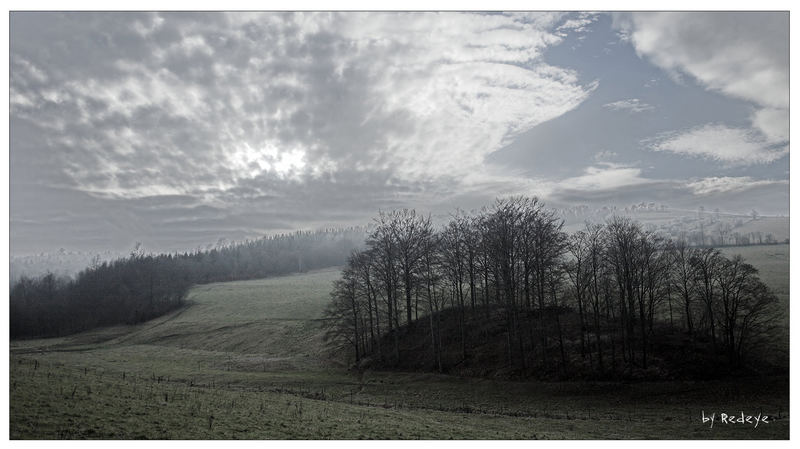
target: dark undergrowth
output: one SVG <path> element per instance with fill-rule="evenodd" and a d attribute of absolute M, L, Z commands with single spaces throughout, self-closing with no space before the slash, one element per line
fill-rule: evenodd
<path fill-rule="evenodd" d="M 611 332 L 620 328 L 618 323 L 610 322 L 602 323 L 600 333 L 600 355 L 594 328 L 588 328 L 581 343 L 579 314 L 567 308 L 547 308 L 541 320 L 537 312 L 525 312 L 520 315 L 522 346 L 520 351 L 518 335 L 509 335 L 506 317 L 501 309 L 486 313 L 476 309 L 474 313 L 466 312 L 464 319 L 464 341 L 462 346 L 460 318 L 457 309 L 445 309 L 439 313 L 439 322 L 433 326 L 441 336 L 440 367 L 433 348 L 429 317 L 423 317 L 397 330 L 397 354 L 393 334 L 384 335 L 381 340 L 381 353 L 376 350 L 359 360 L 358 369 L 369 369 L 443 373 L 460 376 L 509 379 L 626 381 L 647 380 L 706 380 L 788 375 L 788 358 L 781 354 L 752 350 L 746 360 L 736 366 L 731 365 L 719 344 L 715 347 L 710 338 L 703 336 L 693 336 L 681 329 L 668 323 L 656 323 L 648 341 L 647 367 L 643 364 L 639 342 L 635 346 L 633 357 L 622 355 L 622 336 Z M 547 336 L 546 347 L 541 338 L 540 321 L 544 326 Z M 557 312 L 562 331 L 559 342 L 556 317 Z"/>

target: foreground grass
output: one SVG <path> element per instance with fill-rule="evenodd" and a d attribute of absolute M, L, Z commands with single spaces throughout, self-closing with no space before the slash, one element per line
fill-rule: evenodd
<path fill-rule="evenodd" d="M 758 439 L 789 438 L 788 378 L 762 378 L 717 382 L 604 383 L 586 382 L 513 382 L 416 373 L 352 372 L 325 357 L 319 320 L 336 270 L 263 280 L 205 285 L 192 290 L 189 307 L 139 326 L 107 328 L 66 338 L 12 342 L 10 365 L 10 436 L 16 439 L 344 439 L 373 438 L 408 439 L 516 439 L 685 438 Z M 700 413 L 739 413 L 770 415 L 769 423 L 755 428 L 748 425 L 703 425 Z"/>
<path fill-rule="evenodd" d="M 178 370 L 153 372 L 148 375 L 69 365 L 43 357 L 13 357 L 11 369 L 11 438 L 40 439 L 78 438 L 101 439 L 357 439 L 361 438 L 436 439 L 636 438 L 749 439 L 788 438 L 788 400 L 780 399 L 786 385 L 767 378 L 749 388 L 729 383 L 595 384 L 512 383 L 416 374 L 367 374 L 360 377 L 339 371 L 302 373 L 268 373 L 203 370 L 204 375 L 187 377 Z M 712 429 L 700 421 L 700 413 L 740 412 L 769 414 L 769 423 L 756 428 L 747 425 L 723 426 L 719 423 Z"/>

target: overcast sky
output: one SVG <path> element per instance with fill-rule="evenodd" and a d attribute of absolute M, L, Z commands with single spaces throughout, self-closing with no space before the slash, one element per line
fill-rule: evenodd
<path fill-rule="evenodd" d="M 380 209 L 408 206 L 435 213 L 478 207 L 507 194 L 538 195 L 551 205 L 624 205 L 653 200 L 670 206 L 789 214 L 789 13 L 504 14 L 410 13 L 33 13 L 10 14 L 10 225 L 12 255 L 66 249 L 126 250 L 139 240 L 150 250 L 189 249 L 224 238 L 235 240 L 282 231 L 366 223 Z"/>

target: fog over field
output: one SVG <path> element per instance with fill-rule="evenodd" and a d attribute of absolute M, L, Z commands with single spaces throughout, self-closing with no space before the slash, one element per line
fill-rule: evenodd
<path fill-rule="evenodd" d="M 686 12 L 422 11 L 11 11 L 9 15 L 9 436 L 14 440 L 285 439 L 660 439 L 789 440 L 790 207 L 789 188 L 789 11 Z"/>

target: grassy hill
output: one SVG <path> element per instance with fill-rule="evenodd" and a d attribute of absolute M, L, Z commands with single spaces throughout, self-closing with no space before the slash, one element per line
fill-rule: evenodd
<path fill-rule="evenodd" d="M 164 320 L 162 324 L 146 327 L 128 336 L 122 337 L 121 341 L 130 344 L 153 345 L 226 353 L 235 364 L 290 365 L 297 368 L 318 365 L 322 360 L 322 338 L 319 320 L 327 300 L 331 284 L 339 274 L 338 270 L 328 270 L 300 275 L 286 276 L 268 279 L 203 285 L 192 290 L 188 298 L 190 306 Z"/>
<path fill-rule="evenodd" d="M 10 348 L 10 438 L 178 438 L 182 439 L 389 438 L 491 438 L 496 439 L 579 438 L 788 438 L 788 379 L 763 378 L 752 382 L 681 382 L 637 383 L 609 382 L 515 382 L 418 373 L 386 372 L 351 372 L 325 354 L 318 320 L 328 300 L 331 282 L 339 275 L 336 269 L 262 280 L 202 285 L 191 290 L 188 307 L 138 326 L 119 326 L 56 339 L 13 341 Z M 709 426 L 700 421 L 701 411 L 769 413 L 771 423 L 755 429 L 748 426 Z"/>

